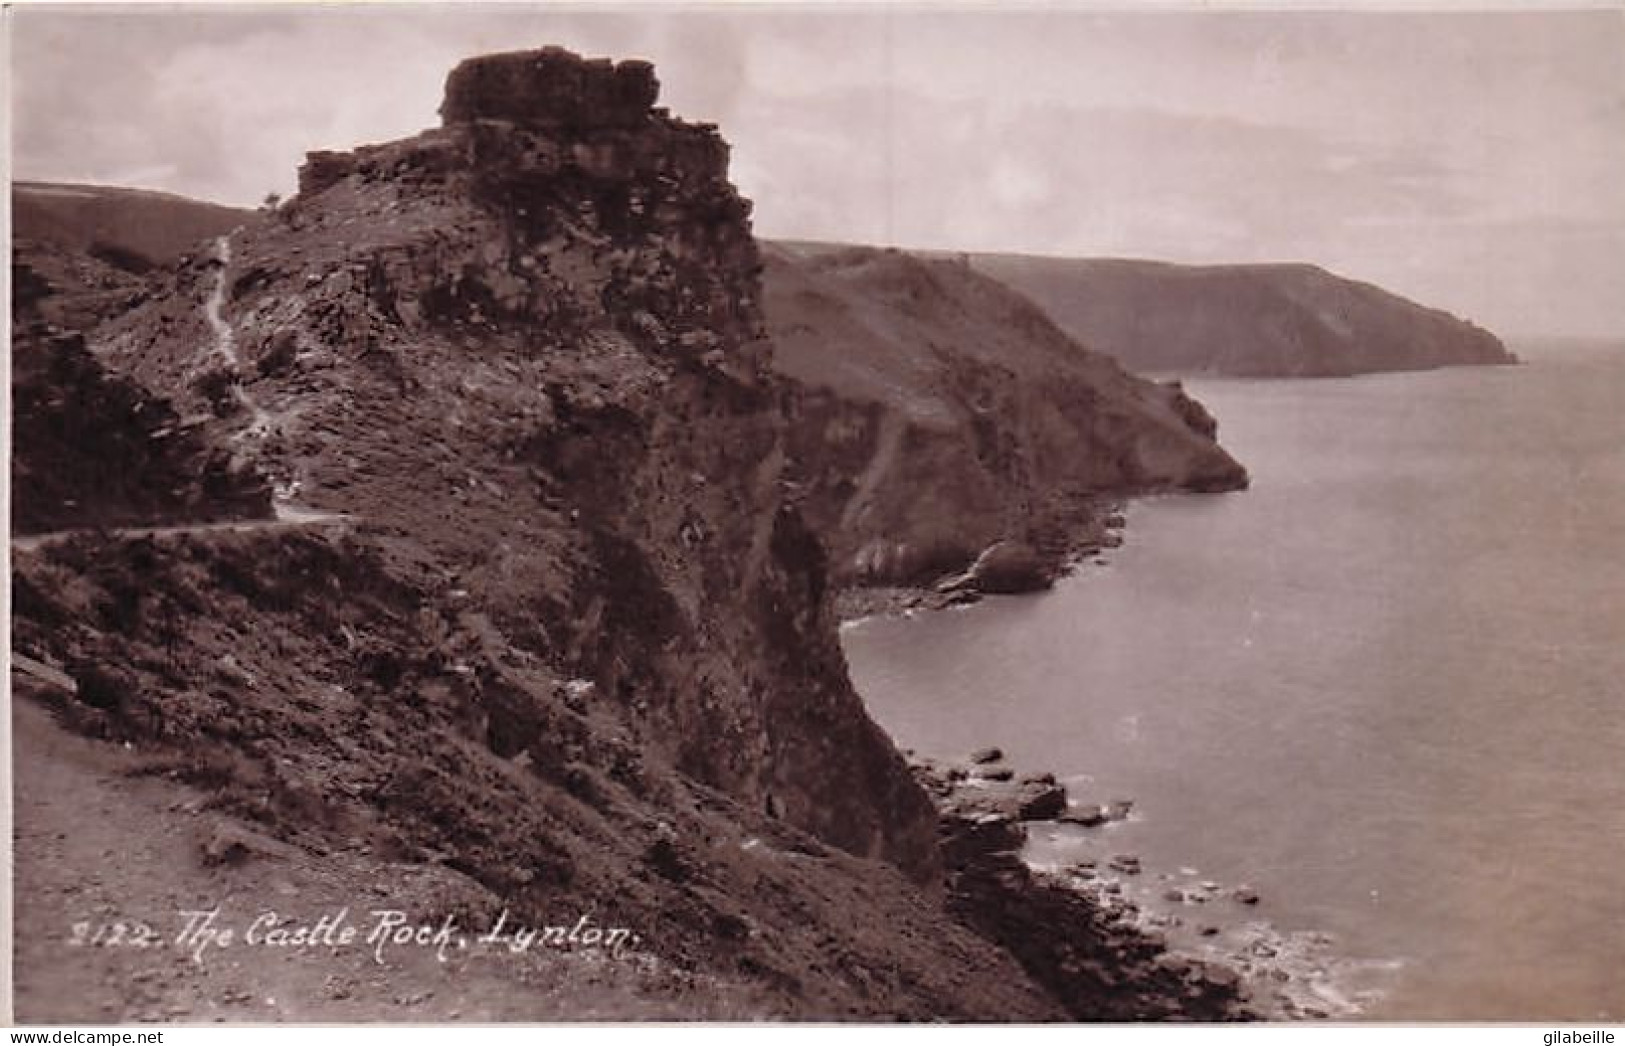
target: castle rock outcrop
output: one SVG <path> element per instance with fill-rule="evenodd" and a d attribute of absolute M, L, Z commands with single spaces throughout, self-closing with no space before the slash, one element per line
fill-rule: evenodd
<path fill-rule="evenodd" d="M 270 218 L 230 238 L 224 310 L 242 360 L 244 390 L 272 420 L 264 436 L 238 440 L 267 472 L 310 505 L 389 523 L 419 557 L 442 563 L 506 638 L 564 675 L 591 680 L 642 747 L 683 774 L 856 854 L 892 861 L 924 883 L 936 876 L 933 811 L 886 736 L 870 721 L 844 673 L 820 543 L 781 494 L 787 450 L 778 390 L 767 368 L 757 252 L 745 204 L 727 179 L 728 150 L 713 127 L 683 123 L 653 108 L 655 80 L 646 64 L 589 62 L 552 49 L 472 59 L 449 76 L 445 126 L 403 141 L 312 157 L 304 191 Z M 203 332 L 198 304 L 217 276 L 207 258 L 178 273 L 174 290 L 195 303 L 164 321 L 156 309 L 139 310 L 108 327 L 102 351 L 200 413 L 207 405 L 185 382 Z M 220 438 L 238 439 L 243 418 L 220 421 Z"/>

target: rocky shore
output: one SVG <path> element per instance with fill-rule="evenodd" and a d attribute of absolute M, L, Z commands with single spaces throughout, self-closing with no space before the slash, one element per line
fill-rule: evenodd
<path fill-rule="evenodd" d="M 937 805 L 949 909 L 963 922 L 1016 957 L 1027 973 L 1081 1020 L 1288 1020 L 1342 1018 L 1358 1015 L 1371 994 L 1350 986 L 1371 964 L 1338 957 L 1333 938 L 1317 932 L 1285 932 L 1267 921 L 1267 900 L 1252 885 L 1204 879 L 1196 868 L 1154 868 L 1114 839 L 1114 828 L 1138 816 L 1133 799 L 1117 796 L 1074 797 L 1052 772 L 1026 773 L 1011 766 L 1000 748 L 986 748 L 953 762 L 906 752 L 915 775 Z"/>
<path fill-rule="evenodd" d="M 855 576 L 928 581 L 943 600 L 1043 587 L 1072 555 L 1103 493 L 1241 485 L 1246 477 L 1168 388 L 1137 381 L 1109 362 L 1073 359 L 1075 395 L 1040 395 L 1040 376 L 1075 352 L 1025 305 L 977 278 L 874 252 L 844 253 L 824 275 L 903 295 L 886 310 L 895 320 L 914 288 L 959 286 L 1020 317 L 1035 337 L 1018 382 L 984 359 L 940 366 L 954 424 L 929 431 L 897 421 L 899 407 L 810 402 L 775 365 L 748 205 L 730 185 L 722 136 L 654 105 L 651 71 L 548 49 L 475 59 L 450 74 L 444 126 L 402 141 L 310 156 L 299 195 L 150 279 L 140 301 L 81 333 L 97 366 L 170 405 L 200 449 L 233 450 L 244 474 L 345 525 L 199 530 L 176 508 L 150 533 L 90 533 L 13 549 L 14 645 L 55 681 L 38 698 L 60 723 L 94 740 L 84 758 L 186 786 L 220 819 L 183 864 L 196 890 L 227 889 L 238 866 L 266 870 L 333 855 L 438 871 L 489 907 L 536 926 L 573 911 L 638 932 L 646 961 L 737 993 L 742 1017 L 1022 1021 L 1243 1017 L 1233 983 L 1176 961 L 1114 910 L 1022 863 L 1006 829 L 940 808 L 853 691 L 840 648 L 833 594 Z M 632 983 L 598 1012 L 708 1014 L 705 1002 Z M 32 832 L 17 865 L 42 896 L 63 864 L 49 834 Z M 970 477 L 986 510 L 950 534 L 923 531 Z M 33 981 L 27 1014 L 71 1017 L 79 995 L 49 976 Z M 149 1012 L 128 969 L 107 971 L 115 1019 Z M 357 870 L 331 893 L 289 888 L 309 905 L 388 881 Z M 16 455 L 38 477 L 52 443 L 31 434 Z M 1052 781 L 1027 798 L 1026 816 L 1060 816 Z M 524 1018 L 569 1018 L 571 1007 L 544 997 Z M 846 516 L 863 524 L 861 548 L 834 545 Z M 413 1016 L 447 1018 L 464 1003 L 439 997 Z M 111 851 L 121 826 L 153 821 L 137 812 L 105 819 Z M 422 997 L 407 972 L 380 991 Z M 201 378 L 226 365 L 230 400 Z M 204 989 L 175 974 L 183 1005 Z M 1052 488 L 1057 461 L 1081 470 Z M 33 966 L 67 970 L 70 952 Z"/>
<path fill-rule="evenodd" d="M 1002 753 L 995 749 L 974 754 L 969 767 L 918 760 L 913 764 L 916 777 L 939 804 L 939 841 L 945 864 L 948 908 L 962 921 L 1015 956 L 1031 978 L 1051 992 L 1074 1018 L 1115 1021 L 1182 1019 L 1230 1020 L 1255 1018 L 1235 971 L 1169 951 L 1166 940 L 1137 922 L 1138 911 L 1104 880 L 1036 870 L 1022 857 L 1030 825 L 1069 819 L 1078 824 L 1098 824 L 1127 814 L 1127 806 L 1084 808 L 1072 807 L 1065 788 L 1050 774 L 1020 775 L 1003 763 Z M 1139 870 L 1125 858 L 1119 868 Z"/>

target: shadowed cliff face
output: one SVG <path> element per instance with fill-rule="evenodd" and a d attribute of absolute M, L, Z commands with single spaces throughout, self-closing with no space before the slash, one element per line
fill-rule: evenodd
<path fill-rule="evenodd" d="M 1518 362 L 1493 334 L 1438 310 L 1426 308 L 1371 285 L 1344 279 L 1310 265 L 1184 266 L 1129 260 L 1044 258 L 1012 255 L 975 255 L 973 265 L 1036 300 L 1070 334 L 1137 371 L 1265 377 L 1337 376 L 1368 372 Z"/>
<path fill-rule="evenodd" d="M 167 299 L 106 327 L 101 350 L 190 411 L 211 413 L 197 377 L 208 340 L 199 301 L 221 280 L 244 391 L 264 417 L 228 413 L 209 422 L 216 438 L 235 441 L 300 504 L 373 520 L 413 557 L 430 559 L 487 614 L 504 639 L 563 673 L 592 681 L 650 752 L 697 780 L 858 854 L 891 860 L 926 881 L 936 870 L 932 809 L 847 682 L 828 607 L 822 552 L 780 492 L 785 437 L 762 338 L 757 255 L 743 202 L 726 179 L 727 147 L 710 126 L 684 124 L 653 108 L 653 76 L 642 63 L 592 63 L 552 50 L 470 60 L 449 76 L 444 127 L 404 141 L 312 158 L 299 196 L 272 218 L 232 236 L 224 249 L 181 270 Z"/>

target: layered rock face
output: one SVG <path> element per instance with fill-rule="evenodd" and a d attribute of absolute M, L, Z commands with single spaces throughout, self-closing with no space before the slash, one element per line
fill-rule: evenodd
<path fill-rule="evenodd" d="M 874 248 L 782 244 L 769 249 L 765 280 L 770 328 L 776 348 L 773 366 L 800 390 L 792 406 L 792 460 L 805 511 L 831 548 L 838 576 L 846 582 L 919 584 L 981 564 L 985 591 L 1017 591 L 1041 587 L 1054 576 L 1072 536 L 1088 528 L 1092 500 L 1100 495 L 1172 490 L 1217 491 L 1244 487 L 1247 473 L 1213 441 L 1217 425 L 1205 411 L 1176 387 L 1146 382 L 1068 338 L 1030 302 L 964 264 Z"/>
<path fill-rule="evenodd" d="M 1309 377 L 1426 369 L 1444 366 L 1516 363 L 1516 359 L 1493 334 L 1441 311 L 1427 308 L 1371 285 L 1341 278 L 1311 265 L 1183 266 L 1131 260 L 1042 258 L 1010 255 L 977 255 L 973 265 L 1036 300 L 1066 331 L 1139 372 L 1209 373 L 1261 377 Z"/>
<path fill-rule="evenodd" d="M 209 403 L 182 378 L 196 367 L 198 298 L 222 280 L 245 392 L 265 416 L 219 419 L 218 435 L 243 441 L 299 503 L 377 521 L 446 569 L 447 583 L 481 604 L 504 639 L 566 675 L 590 680 L 645 747 L 695 779 L 858 854 L 891 860 L 925 882 L 936 872 L 931 808 L 847 682 L 828 607 L 824 559 L 815 537 L 779 494 L 786 453 L 776 391 L 765 369 L 756 257 L 744 203 L 726 179 L 727 147 L 711 127 L 684 124 L 653 108 L 654 82 L 646 65 L 584 62 L 556 49 L 472 59 L 449 76 L 444 127 L 414 139 L 316 159 L 319 176 L 273 220 L 230 239 L 227 265 L 202 258 L 176 277 L 180 301 L 114 323 L 102 350 L 201 414 Z"/>

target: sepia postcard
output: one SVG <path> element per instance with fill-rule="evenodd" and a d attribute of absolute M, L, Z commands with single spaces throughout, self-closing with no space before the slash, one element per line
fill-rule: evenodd
<path fill-rule="evenodd" d="M 8 7 L 10 1015 L 33 1025 L 799 1022 L 1616 1024 L 1625 1009 L 1625 5 L 1603 4 L 942 3 L 14 4 Z"/>

